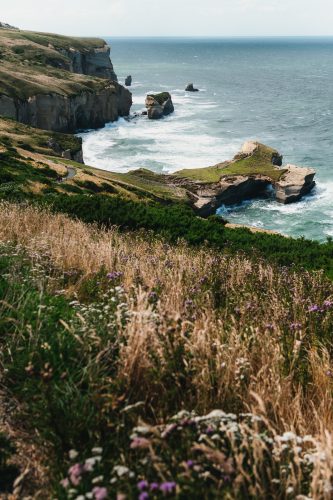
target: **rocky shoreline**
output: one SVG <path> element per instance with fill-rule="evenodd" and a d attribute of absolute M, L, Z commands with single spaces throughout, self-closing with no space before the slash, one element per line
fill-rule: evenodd
<path fill-rule="evenodd" d="M 9 83 L 0 89 L 0 115 L 43 130 L 74 133 L 80 129 L 91 129 L 103 127 L 107 122 L 115 121 L 120 117 L 129 116 L 132 103 L 132 94 L 119 83 L 110 58 L 110 48 L 103 39 L 78 39 L 9 29 L 2 30 L 2 42 L 7 52 L 4 64 L 0 71 Z M 220 206 L 238 204 L 245 200 L 267 195 L 269 189 L 279 203 L 294 203 L 315 188 L 315 170 L 291 165 L 282 166 L 282 155 L 277 151 L 258 142 L 250 141 L 245 143 L 241 151 L 231 160 L 209 167 L 191 170 L 183 170 L 171 175 L 159 175 L 143 170 L 134 173 L 140 182 L 150 187 L 153 179 L 154 185 L 170 192 L 180 190 L 186 200 L 199 215 L 205 217 L 215 213 Z M 145 103 L 147 119 L 159 119 L 174 112 L 174 107 L 170 93 L 147 94 Z M 74 152 L 52 147 L 52 139 L 49 147 L 64 158 L 83 162 L 82 148 Z M 185 91 L 192 92 L 199 90 L 189 83 Z M 132 79 L 129 75 L 124 85 L 131 85 Z M 38 62 L 41 56 L 46 60 L 44 66 Z M 11 39 L 6 45 L 6 33 Z M 28 41 L 30 52 L 25 52 Z"/>

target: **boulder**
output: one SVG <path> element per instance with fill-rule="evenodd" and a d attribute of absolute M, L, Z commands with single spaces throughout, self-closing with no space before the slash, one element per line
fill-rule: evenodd
<path fill-rule="evenodd" d="M 194 88 L 194 87 L 193 83 L 189 83 L 186 88 L 185 91 L 190 92 L 198 92 L 199 90 L 200 89 Z"/>
<path fill-rule="evenodd" d="M 130 75 L 126 77 L 125 82 L 125 86 L 129 87 L 130 86 L 132 85 L 132 76 Z"/>
<path fill-rule="evenodd" d="M 305 195 L 311 192 L 315 185 L 314 177 L 316 171 L 310 168 L 300 167 L 289 164 L 285 166 L 286 171 L 275 184 L 276 196 L 276 200 L 281 203 L 286 204 L 292 203 L 298 201 Z"/>
<path fill-rule="evenodd" d="M 164 92 L 159 94 L 148 94 L 146 98 L 145 104 L 147 109 L 148 119 L 159 119 L 163 117 L 170 114 L 174 111 L 174 107 L 171 96 L 168 92 Z"/>

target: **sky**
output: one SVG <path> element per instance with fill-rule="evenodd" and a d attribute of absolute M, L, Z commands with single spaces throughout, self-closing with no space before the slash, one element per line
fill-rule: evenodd
<path fill-rule="evenodd" d="M 333 0 L 92 0 L 3 0 L 0 13 L 0 20 L 25 29 L 79 36 L 249 36 L 333 36 Z"/>

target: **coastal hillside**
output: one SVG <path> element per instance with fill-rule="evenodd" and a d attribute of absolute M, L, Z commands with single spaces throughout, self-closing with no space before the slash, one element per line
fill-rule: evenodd
<path fill-rule="evenodd" d="M 119 84 L 110 59 L 110 49 L 104 40 L 72 38 L 56 35 L 6 29 L 0 31 L 0 54 L 1 58 L 0 79 L 0 115 L 43 129 L 66 132 L 73 132 L 80 128 L 94 128 L 103 126 L 106 122 L 113 121 L 120 116 L 128 116 L 132 101 L 130 92 Z"/>
<path fill-rule="evenodd" d="M 96 128 L 129 113 L 133 96 L 117 82 L 105 41 L 22 31 L 0 24 L 0 341 L 0 499 L 117 500 L 295 500 L 328 500 L 332 499 L 333 429 L 333 238 L 320 242 L 247 227 L 235 227 L 216 214 L 216 208 L 255 198 L 284 204 L 297 202 L 315 188 L 315 169 L 284 163 L 281 152 L 258 141 L 248 141 L 232 159 L 201 168 L 179 169 L 169 174 L 138 168 L 122 173 L 103 170 L 85 164 L 82 139 L 74 134 L 78 129 Z"/>

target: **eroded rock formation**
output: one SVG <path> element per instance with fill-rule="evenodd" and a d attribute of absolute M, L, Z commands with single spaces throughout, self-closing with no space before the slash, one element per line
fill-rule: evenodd
<path fill-rule="evenodd" d="M 290 203 L 298 201 L 305 195 L 311 192 L 315 185 L 314 177 L 316 172 L 312 169 L 288 165 L 282 168 L 282 156 L 275 150 L 259 143 L 250 141 L 244 144 L 240 152 L 230 161 L 211 167 L 189 171 L 183 170 L 169 177 L 167 181 L 186 189 L 192 204 L 196 211 L 202 216 L 208 216 L 214 214 L 220 205 L 234 205 L 246 200 L 268 195 L 268 187 L 274 188 L 269 194 L 275 196 L 276 201 L 283 203 Z"/>
<path fill-rule="evenodd" d="M 99 77 L 102 78 L 106 78 L 114 81 L 118 81 L 116 73 L 114 71 L 113 65 L 110 58 L 110 47 L 106 44 L 101 48 L 96 48 L 81 50 L 80 51 L 73 48 L 57 50 L 69 59 L 70 63 L 68 70 L 74 73 Z"/>
<path fill-rule="evenodd" d="M 164 92 L 159 94 L 151 94 L 147 95 L 145 103 L 147 109 L 148 119 L 159 119 L 174 112 L 174 107 L 171 96 L 168 92 Z"/>
<path fill-rule="evenodd" d="M 315 185 L 314 176 L 315 178 L 315 170 L 308 168 L 303 168 L 289 164 L 285 166 L 286 171 L 275 184 L 276 196 L 276 200 L 282 203 L 287 204 L 298 201 L 305 195 L 311 192 Z"/>

